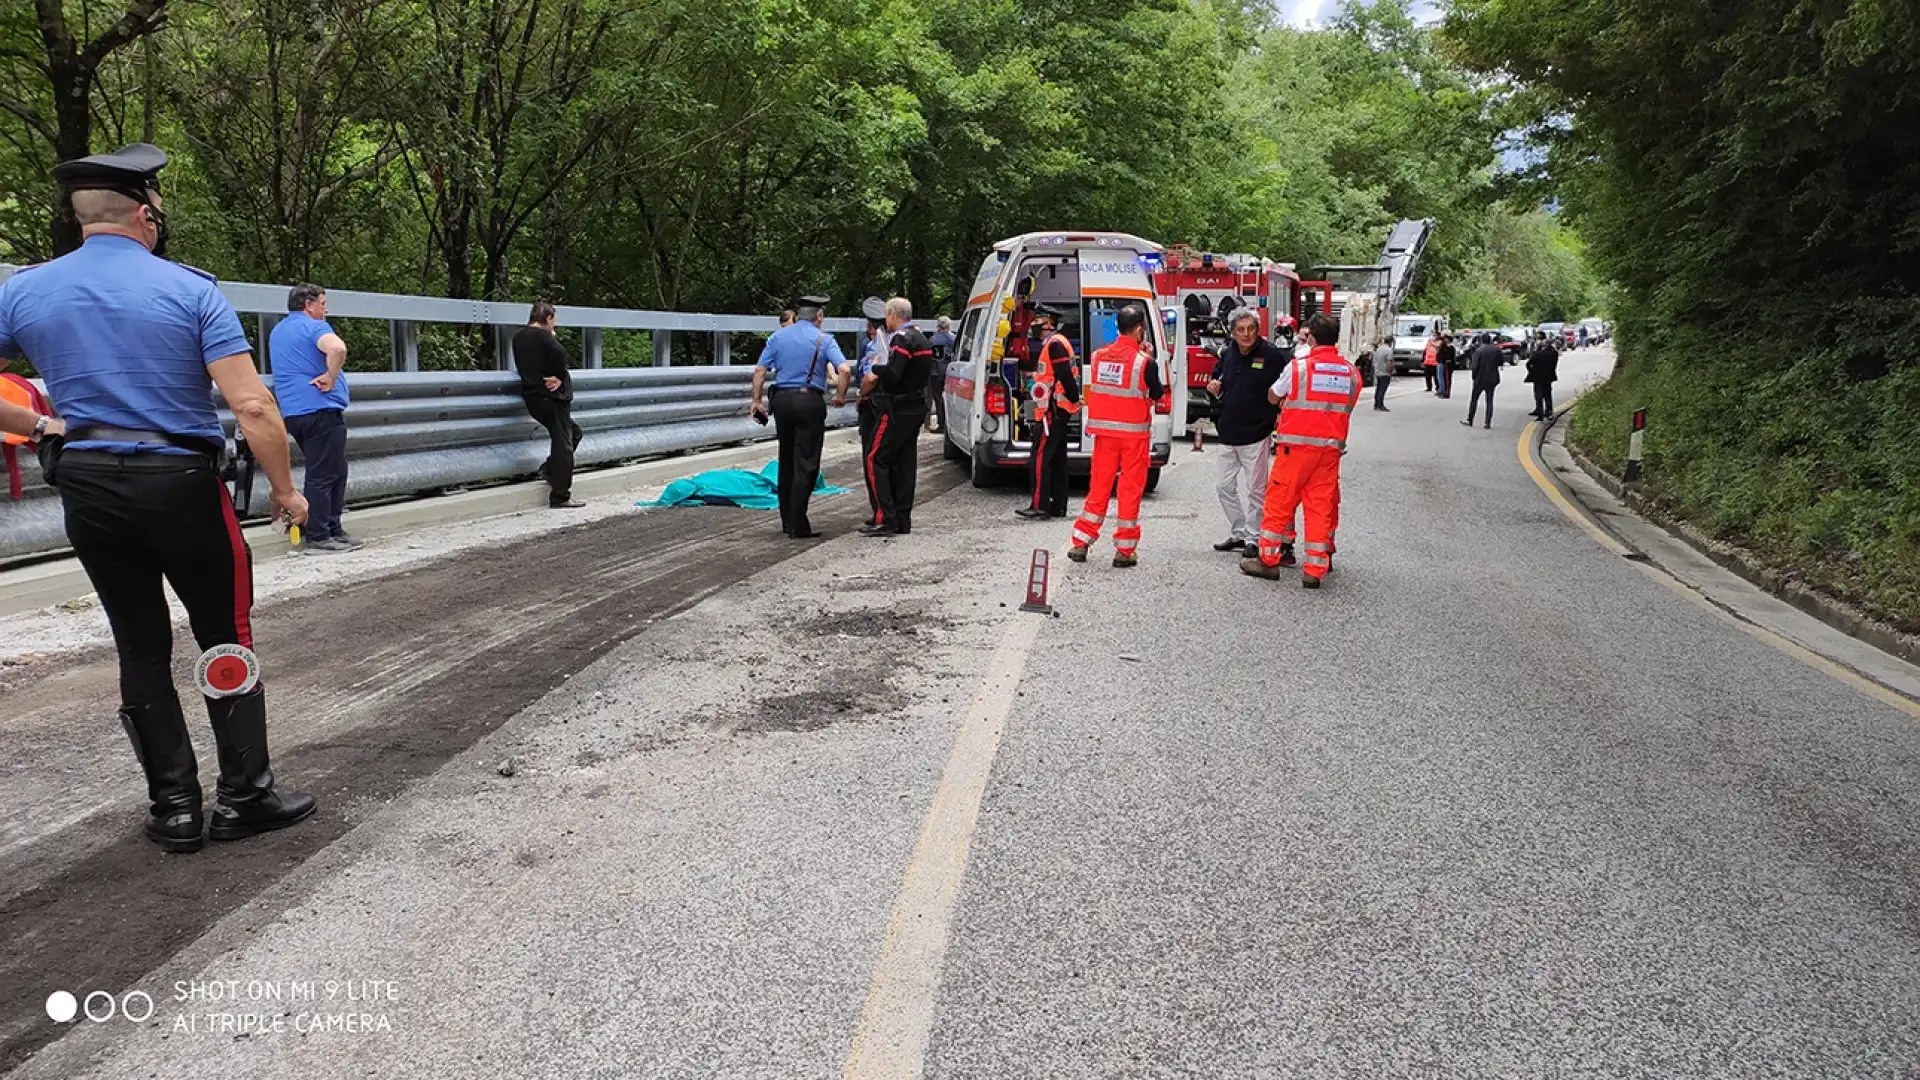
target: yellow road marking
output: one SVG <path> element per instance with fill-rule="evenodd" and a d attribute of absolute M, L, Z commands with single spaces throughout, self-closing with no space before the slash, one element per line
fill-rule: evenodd
<path fill-rule="evenodd" d="M 1776 631 L 1736 617 L 1707 599 L 1700 591 L 1686 584 L 1655 564 L 1633 559 L 1632 564 L 1654 581 L 1757 640 L 1846 685 L 1909 716 L 1920 720 L 1920 703 L 1811 650 Z M 1533 421 L 1524 428 L 1518 446 L 1518 459 L 1537 485 L 1564 514 L 1608 552 L 1625 557 L 1634 551 L 1603 530 L 1562 494 L 1536 461 L 1532 441 L 1541 423 Z"/>
<path fill-rule="evenodd" d="M 960 728 L 899 890 L 843 1073 L 843 1080 L 915 1080 L 921 1076 L 951 924 L 984 791 L 1027 659 L 1044 620 L 1037 616 L 1017 617 L 1000 641 Z"/>
<path fill-rule="evenodd" d="M 1536 433 L 1540 430 L 1540 421 L 1535 420 L 1526 425 L 1521 434 L 1518 446 L 1519 459 L 1534 481 L 1565 515 L 1599 544 L 1613 554 L 1624 557 L 1632 554 L 1631 549 L 1603 530 L 1569 501 L 1535 461 L 1532 449 Z"/>

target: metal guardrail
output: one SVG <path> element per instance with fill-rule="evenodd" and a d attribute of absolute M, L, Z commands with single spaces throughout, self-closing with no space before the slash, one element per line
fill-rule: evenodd
<path fill-rule="evenodd" d="M 425 373 L 405 369 L 379 373 L 350 372 L 348 505 L 532 475 L 547 455 L 547 433 L 527 415 L 517 375 L 505 370 Z M 655 367 L 576 370 L 573 418 L 585 434 L 575 456 L 581 466 L 616 463 L 656 455 L 767 438 L 773 431 L 749 419 L 751 366 L 727 364 L 726 345 L 716 344 L 714 365 L 670 366 L 660 344 L 675 332 L 709 332 L 718 344 L 735 332 L 772 333 L 778 318 L 560 307 L 559 323 L 587 329 L 590 351 L 600 329 L 655 331 Z M 508 367 L 511 333 L 524 325 L 529 306 L 329 290 L 330 316 L 389 320 L 397 365 L 417 356 L 417 339 L 410 326 L 423 322 L 493 325 Z M 37 462 L 24 452 L 19 457 L 27 492 L 19 502 L 0 499 L 0 559 L 61 551 L 66 545 L 60 502 L 41 480 Z M 242 313 L 285 315 L 286 287 L 224 282 L 220 288 Z M 863 319 L 829 319 L 825 328 L 840 335 L 864 331 Z M 256 476 L 253 506 L 262 513 L 267 505 L 265 476 Z M 832 427 L 855 423 L 851 407 L 829 414 Z M 231 435 L 234 419 L 222 408 L 222 420 Z M 15 268 L 0 266 L 0 281 Z"/>

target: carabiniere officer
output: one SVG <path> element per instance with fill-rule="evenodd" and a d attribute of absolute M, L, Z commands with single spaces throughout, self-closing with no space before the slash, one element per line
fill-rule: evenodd
<path fill-rule="evenodd" d="M 312 796 L 277 788 L 269 763 L 264 691 L 251 650 L 252 562 L 221 469 L 226 440 L 210 389 L 217 385 L 270 483 L 273 515 L 289 524 L 305 523 L 307 504 L 292 482 L 286 431 L 273 400 L 256 371 L 238 316 L 208 274 L 161 258 L 168 235 L 157 178 L 168 158 L 157 146 L 135 143 L 113 152 L 60 163 L 53 170 L 83 228 L 83 246 L 50 262 L 18 272 L 0 287 L 0 356 L 24 355 L 42 375 L 57 418 L 0 402 L 0 429 L 35 436 L 44 472 L 63 502 L 67 535 L 110 621 L 119 657 L 123 724 L 146 776 L 151 807 L 144 831 L 167 851 L 198 851 L 207 839 L 234 840 L 300 822 L 316 809 Z M 204 659 L 244 660 L 246 676 L 204 699 L 217 744 L 219 780 L 210 830 L 205 822 L 197 763 L 171 672 L 172 630 L 163 577 L 184 604 Z"/>
<path fill-rule="evenodd" d="M 769 414 L 763 402 L 769 376 L 773 384 L 771 410 L 778 443 L 777 495 L 784 533 L 793 539 L 811 539 L 820 535 L 812 528 L 807 508 L 819 475 L 827 415 L 826 393 L 830 382 L 835 383 L 834 407 L 844 405 L 847 381 L 845 357 L 836 341 L 822 327 L 827 296 L 804 296 L 795 305 L 798 320 L 770 335 L 753 372 L 751 413 L 762 420 Z"/>

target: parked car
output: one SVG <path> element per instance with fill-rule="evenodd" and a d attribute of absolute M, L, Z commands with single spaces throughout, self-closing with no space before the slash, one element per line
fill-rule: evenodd
<path fill-rule="evenodd" d="M 1507 364 L 1512 365 L 1518 364 L 1524 358 L 1532 340 L 1534 328 L 1530 326 L 1509 326 L 1498 331 L 1498 342 L 1507 356 Z"/>

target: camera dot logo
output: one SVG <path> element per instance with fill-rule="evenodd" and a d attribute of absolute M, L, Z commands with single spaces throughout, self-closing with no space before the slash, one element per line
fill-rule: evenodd
<path fill-rule="evenodd" d="M 46 1010 L 50 1019 L 57 1024 L 64 1024 L 73 1021 L 77 1014 L 79 1005 L 75 995 L 65 990 L 60 990 L 49 995 L 46 1004 Z"/>

